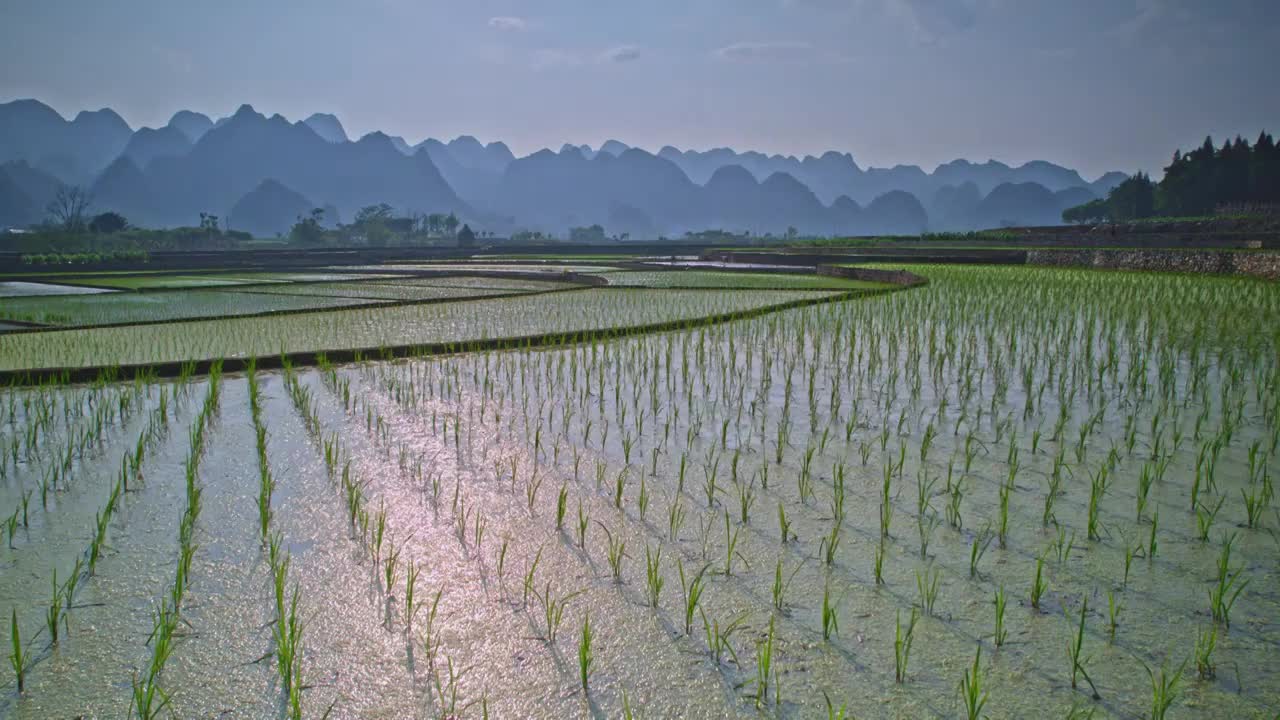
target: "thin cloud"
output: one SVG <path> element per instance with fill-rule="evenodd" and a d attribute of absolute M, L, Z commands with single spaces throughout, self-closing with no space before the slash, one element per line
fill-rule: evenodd
<path fill-rule="evenodd" d="M 633 45 L 620 45 L 606 51 L 600 55 L 600 60 L 604 62 L 621 63 L 631 62 L 638 59 L 641 54 L 640 48 Z"/>
<path fill-rule="evenodd" d="M 970 29 L 977 23 L 979 0 L 893 0 L 890 9 L 902 19 L 914 33 L 919 43 L 930 44 Z"/>
<path fill-rule="evenodd" d="M 489 18 L 488 26 L 495 29 L 507 31 L 522 31 L 527 28 L 527 24 L 525 20 L 519 17 L 509 16 L 498 16 Z"/>
<path fill-rule="evenodd" d="M 795 62 L 815 59 L 817 55 L 815 48 L 809 43 L 803 42 L 739 42 L 717 49 L 714 55 L 723 60 L 741 62 Z"/>
<path fill-rule="evenodd" d="M 582 57 L 578 53 L 561 48 L 545 48 L 533 51 L 531 66 L 534 70 L 544 70 L 582 65 Z"/>

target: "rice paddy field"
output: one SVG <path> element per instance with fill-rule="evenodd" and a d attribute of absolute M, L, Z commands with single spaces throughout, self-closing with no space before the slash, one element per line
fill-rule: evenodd
<path fill-rule="evenodd" d="M 0 717 L 487 718 L 559 717 L 728 718 L 1273 718 L 1280 707 L 1280 515 L 1272 495 L 1280 433 L 1280 286 L 1246 279 L 1005 267 L 922 266 L 928 286 L 880 294 L 815 290 L 575 289 L 512 297 L 244 318 L 0 335 L 0 368 L 105 367 L 97 383 L 12 384 L 0 390 L 0 611 L 9 671 L 0 684 Z M 350 363 L 255 369 L 117 379 L 110 366 L 515 336 L 575 332 L 559 343 Z M 675 325 L 608 338 L 581 331 L 665 322 Z"/>

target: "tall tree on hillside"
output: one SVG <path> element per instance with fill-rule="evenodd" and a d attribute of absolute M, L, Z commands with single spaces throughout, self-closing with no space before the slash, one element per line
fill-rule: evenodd
<path fill-rule="evenodd" d="M 98 234 L 109 234 L 123 231 L 128 228 L 128 221 L 118 213 L 109 211 L 97 215 L 89 222 L 88 227 L 89 231 Z"/>
<path fill-rule="evenodd" d="M 87 212 L 92 202 L 90 195 L 80 187 L 63 185 L 58 188 L 54 198 L 47 207 L 47 211 L 54 224 L 68 232 L 78 232 L 85 229 Z"/>
<path fill-rule="evenodd" d="M 1155 186 L 1145 173 L 1139 172 L 1111 190 L 1108 197 L 1112 220 L 1123 222 L 1151 216 L 1155 206 Z"/>

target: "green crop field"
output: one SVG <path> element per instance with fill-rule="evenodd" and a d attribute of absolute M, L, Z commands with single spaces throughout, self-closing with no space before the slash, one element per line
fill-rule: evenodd
<path fill-rule="evenodd" d="M 890 286 L 879 283 L 860 281 L 851 279 L 816 275 L 740 272 L 705 270 L 658 270 L 654 271 L 620 271 L 608 274 L 606 278 L 610 285 L 637 286 L 664 288 L 756 288 L 789 289 L 882 289 Z"/>
<path fill-rule="evenodd" d="M 1276 671 L 1280 513 L 1273 498 L 1280 436 L 1280 285 L 1235 278 L 1027 268 L 912 265 L 930 284 L 887 294 L 758 289 L 756 274 L 679 271 L 612 275 L 738 281 L 734 290 L 599 288 L 507 297 L 106 328 L 0 334 L 0 369 L 103 367 L 97 383 L 9 384 L 0 389 L 0 636 L 11 658 L 0 701 L 2 717 L 198 717 L 1199 718 L 1274 717 L 1280 698 Z M 269 292 L 532 289 L 542 285 L 482 277 L 281 286 Z M 109 366 L 260 357 L 241 371 L 117 377 Z M 332 364 L 322 351 L 457 342 L 450 353 Z M 114 302 L 115 297 L 217 293 L 245 301 L 316 300 L 327 295 L 192 290 L 75 297 L 76 303 Z M 481 350 L 466 341 L 566 332 L 565 342 Z M 605 337 L 584 332 L 666 323 L 660 330 Z M 315 357 L 267 370 L 266 358 L 311 351 Z M 806 278 L 766 276 L 792 289 Z"/>

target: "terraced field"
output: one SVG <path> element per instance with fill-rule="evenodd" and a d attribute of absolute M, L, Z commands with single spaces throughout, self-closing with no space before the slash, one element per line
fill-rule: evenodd
<path fill-rule="evenodd" d="M 1271 717 L 1280 705 L 1277 513 L 1272 490 L 1280 428 L 1280 288 L 1237 279 L 1015 268 L 919 267 L 929 286 L 878 295 L 807 290 L 581 289 L 491 299 L 0 336 L 2 368 L 124 364 L 414 343 L 458 342 L 453 353 L 332 365 L 321 354 L 300 365 L 173 376 L 3 387 L 0 400 L 0 607 L 9 610 L 0 643 L 17 649 L 0 702 L 3 717 L 785 717 Z M 567 332 L 561 343 L 468 350 L 463 341 Z M 584 332 L 666 323 L 661 331 L 602 336 Z"/>

